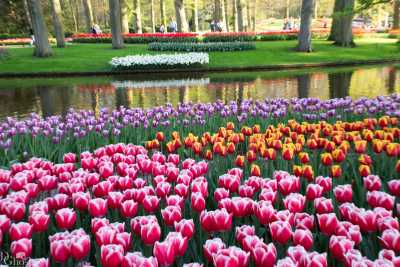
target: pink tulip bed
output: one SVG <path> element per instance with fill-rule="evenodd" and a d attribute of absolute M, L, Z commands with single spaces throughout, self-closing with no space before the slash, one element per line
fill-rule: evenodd
<path fill-rule="evenodd" d="M 274 171 L 271 178 L 264 178 L 250 174 L 246 177 L 242 168 L 232 168 L 218 176 L 210 175 L 209 167 L 211 162 L 189 158 L 183 159 L 177 153 L 165 155 L 155 150 L 148 150 L 141 146 L 120 143 L 104 146 L 92 152 L 83 152 L 78 156 L 72 153 L 65 154 L 61 165 L 41 159 L 33 158 L 24 163 L 14 163 L 9 170 L 0 170 L 0 222 L 2 249 L 29 266 L 142 266 L 213 266 L 240 267 L 297 266 L 312 267 L 341 265 L 346 266 L 400 266 L 400 233 L 395 204 L 400 193 L 400 180 L 394 179 L 384 184 L 377 175 L 369 175 L 364 178 L 365 202 L 359 207 L 352 203 L 353 193 L 351 184 L 339 184 L 330 177 L 318 176 L 312 181 L 292 175 L 285 171 Z"/>

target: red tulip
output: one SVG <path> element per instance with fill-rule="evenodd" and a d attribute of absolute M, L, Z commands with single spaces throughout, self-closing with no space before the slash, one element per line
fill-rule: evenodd
<path fill-rule="evenodd" d="M 63 263 L 67 261 L 70 255 L 70 241 L 68 240 L 56 240 L 51 242 L 50 243 L 50 253 L 56 263 L 57 262 Z"/>
<path fill-rule="evenodd" d="M 11 254 L 15 259 L 20 260 L 24 260 L 30 257 L 32 252 L 32 241 L 31 239 L 23 238 L 12 242 L 11 243 L 10 248 Z"/>
<path fill-rule="evenodd" d="M 388 217 L 378 218 L 377 221 L 378 230 L 381 232 L 382 232 L 387 229 L 394 229 L 398 230 L 400 229 L 400 225 L 398 219 L 390 216 Z"/>
<path fill-rule="evenodd" d="M 275 247 L 273 243 L 271 243 L 267 245 L 263 243 L 261 243 L 252 249 L 251 252 L 256 267 L 272 267 L 274 266 L 277 259 L 277 252 Z"/>
<path fill-rule="evenodd" d="M 167 206 L 166 208 L 161 210 L 161 213 L 164 221 L 167 226 L 171 226 L 175 223 L 174 222 L 180 221 L 182 218 L 182 212 L 179 206 Z"/>
<path fill-rule="evenodd" d="M 112 191 L 114 187 L 114 183 L 108 180 L 104 181 L 102 181 L 94 185 L 93 184 L 92 190 L 95 197 L 99 198 L 108 196 L 108 193 Z"/>
<path fill-rule="evenodd" d="M 116 236 L 117 234 L 117 230 L 114 229 L 110 226 L 102 226 L 95 232 L 95 236 L 96 242 L 100 247 L 103 245 L 113 244 L 115 241 Z"/>
<path fill-rule="evenodd" d="M 328 266 L 327 259 L 327 253 L 323 253 L 311 252 L 312 253 L 308 253 L 306 257 L 303 258 L 303 263 L 305 267 L 326 267 Z"/>
<path fill-rule="evenodd" d="M 307 213 L 297 213 L 296 212 L 294 220 L 296 222 L 294 223 L 296 228 L 299 229 L 307 229 L 312 230 L 314 226 L 314 216 Z"/>
<path fill-rule="evenodd" d="M 102 217 L 106 215 L 107 211 L 107 201 L 101 198 L 90 199 L 88 206 L 88 210 L 91 216 L 94 217 Z"/>
<path fill-rule="evenodd" d="M 9 235 L 11 240 L 13 241 L 25 238 L 26 239 L 31 239 L 32 235 L 33 227 L 28 223 L 24 222 L 20 222 L 18 223 L 13 223 L 9 229 Z"/>
<path fill-rule="evenodd" d="M 123 247 L 124 251 L 129 251 L 132 245 L 132 238 L 131 233 L 123 232 L 119 232 L 121 233 L 117 233 L 115 238 L 114 243 L 115 244 L 121 245 Z"/>
<path fill-rule="evenodd" d="M 291 193 L 283 199 L 283 202 L 286 209 L 293 213 L 301 212 L 304 210 L 305 202 L 305 197 L 302 195 L 298 193 Z"/>
<path fill-rule="evenodd" d="M 88 205 L 91 198 L 89 193 L 79 192 L 72 194 L 72 200 L 74 208 L 75 208 L 81 211 L 84 211 L 88 209 Z"/>
<path fill-rule="evenodd" d="M 277 196 L 277 192 L 270 188 L 263 188 L 259 196 L 259 199 L 263 201 L 268 201 L 272 203 L 272 204 L 276 202 Z"/>
<path fill-rule="evenodd" d="M 359 173 L 361 177 L 365 177 L 371 174 L 371 171 L 369 166 L 367 165 L 360 165 L 359 168 Z"/>
<path fill-rule="evenodd" d="M 370 210 L 363 210 L 365 211 L 360 211 L 356 213 L 355 213 L 358 223 L 358 224 L 363 232 L 372 232 L 376 231 L 377 227 L 377 215 L 374 211 Z"/>
<path fill-rule="evenodd" d="M 149 245 L 151 245 L 160 240 L 161 234 L 161 229 L 158 223 L 152 222 L 141 226 L 140 231 L 140 237 L 144 244 Z"/>
<path fill-rule="evenodd" d="M 86 257 L 89 254 L 91 246 L 90 245 L 90 237 L 87 235 L 83 235 L 81 236 L 73 237 L 71 240 L 70 254 L 74 260 L 79 261 Z"/>
<path fill-rule="evenodd" d="M 384 248 L 392 250 L 399 254 L 400 250 L 400 233 L 398 230 L 394 229 L 388 229 L 383 231 L 380 239 L 381 243 Z"/>
<path fill-rule="evenodd" d="M 158 267 L 158 263 L 155 257 L 151 257 L 147 258 L 143 256 L 140 252 L 133 252 L 135 253 L 128 252 L 123 259 L 122 264 L 121 266 L 124 267 L 139 266 L 154 267 Z"/>
<path fill-rule="evenodd" d="M 235 175 L 227 174 L 223 174 L 225 175 L 220 176 L 218 180 L 218 185 L 230 191 L 231 192 L 237 192 L 239 188 L 240 182 L 240 177 Z"/>
<path fill-rule="evenodd" d="M 316 184 L 317 184 L 323 187 L 324 189 L 324 193 L 327 192 L 331 191 L 332 185 L 332 179 L 330 177 L 326 177 L 318 176 L 315 180 Z"/>
<path fill-rule="evenodd" d="M 332 165 L 333 161 L 333 159 L 332 154 L 328 153 L 325 153 L 321 154 L 321 160 L 322 164 L 327 166 Z"/>
<path fill-rule="evenodd" d="M 121 192 L 115 191 L 111 191 L 113 192 L 109 192 L 107 198 L 107 207 L 113 209 L 119 209 L 124 196 L 123 195 Z"/>
<path fill-rule="evenodd" d="M 295 176 L 288 176 L 283 178 L 278 181 L 279 191 L 285 196 L 289 195 L 291 193 L 295 193 L 300 191 L 300 178 Z"/>
<path fill-rule="evenodd" d="M 369 175 L 363 178 L 364 184 L 364 188 L 365 186 L 366 190 L 371 191 L 380 190 L 382 185 L 381 179 L 378 176 L 374 175 Z"/>
<path fill-rule="evenodd" d="M 270 201 L 259 201 L 255 206 L 255 214 L 261 225 L 266 225 L 271 222 L 272 214 L 273 216 L 276 212 L 276 211 Z"/>
<path fill-rule="evenodd" d="M 343 260 L 346 253 L 354 247 L 354 242 L 342 236 L 338 236 L 332 235 L 329 242 L 329 249 L 332 254 L 333 257 L 340 260 Z"/>
<path fill-rule="evenodd" d="M 213 262 L 215 267 L 239 267 L 239 263 L 237 257 L 233 257 L 232 254 L 231 256 L 228 249 L 224 249 L 217 251 L 213 256 Z"/>
<path fill-rule="evenodd" d="M 371 192 L 367 192 L 367 201 L 370 206 L 374 208 L 377 207 L 382 207 L 388 210 L 393 210 L 394 207 L 395 197 L 387 193 L 379 191 L 373 191 Z"/>
<path fill-rule="evenodd" d="M 333 235 L 335 232 L 338 225 L 338 220 L 335 213 L 327 213 L 325 214 L 317 214 L 317 215 L 320 231 L 323 233 L 329 236 Z"/>
<path fill-rule="evenodd" d="M 286 221 L 276 221 L 269 224 L 269 225 L 271 236 L 273 240 L 279 242 L 277 243 L 283 244 L 287 243 L 291 238 L 292 236 L 292 232 L 291 225 Z"/>
<path fill-rule="evenodd" d="M 225 198 L 229 198 L 230 193 L 229 190 L 228 190 L 224 188 L 216 188 L 214 192 L 214 199 L 217 203 L 218 202 L 223 199 Z M 239 190 L 240 192 L 240 189 Z"/>
<path fill-rule="evenodd" d="M 306 250 L 310 250 L 312 248 L 313 244 L 313 236 L 311 231 L 310 230 L 296 229 L 293 235 L 293 244 L 295 245 L 299 245 L 303 246 Z"/>
<path fill-rule="evenodd" d="M 231 200 L 231 207 L 230 211 L 232 212 L 235 217 L 242 217 L 251 215 L 253 212 L 253 203 L 252 199 L 248 198 L 234 197 Z"/>
<path fill-rule="evenodd" d="M 239 227 L 236 227 L 236 232 L 235 237 L 236 235 L 236 239 L 240 245 L 241 243 L 242 245 L 242 241 L 247 237 L 245 236 L 254 236 L 255 234 L 255 230 L 254 226 L 244 225 L 243 225 Z"/>
<path fill-rule="evenodd" d="M 181 256 L 181 257 L 185 255 L 188 245 L 188 238 L 183 236 L 182 235 L 180 232 L 169 232 L 165 240 L 165 241 L 170 243 L 173 247 L 174 245 L 174 249 L 176 256 Z"/>
<path fill-rule="evenodd" d="M 195 230 L 195 226 L 192 218 L 191 220 L 182 219 L 181 221 L 177 222 L 174 223 L 174 229 L 182 234 L 182 236 L 187 237 L 188 239 L 192 238 L 193 235 Z"/>
<path fill-rule="evenodd" d="M 306 190 L 306 196 L 307 200 L 313 200 L 322 196 L 323 192 L 323 187 L 317 184 L 308 184 Z"/>
<path fill-rule="evenodd" d="M 34 211 L 29 217 L 29 222 L 32 226 L 33 232 L 43 232 L 47 230 L 50 222 L 50 216 L 41 211 Z"/>
<path fill-rule="evenodd" d="M 109 244 L 110 245 L 105 245 L 101 246 L 101 263 L 103 267 L 113 267 L 120 266 L 122 262 L 124 255 L 124 251 L 122 246 L 121 245 Z"/>
<path fill-rule="evenodd" d="M 362 236 L 360 231 L 360 227 L 357 225 L 353 225 L 353 224 L 349 222 L 344 221 L 339 223 L 335 234 L 338 236 L 344 236 L 348 238 L 350 240 L 354 241 L 355 245 L 359 245 L 360 244 L 362 240 Z"/>
<path fill-rule="evenodd" d="M 193 210 L 197 212 L 201 212 L 205 209 L 206 203 L 204 198 L 202 194 L 198 192 L 196 193 L 192 193 L 191 196 L 191 206 Z"/>
<path fill-rule="evenodd" d="M 308 254 L 304 247 L 299 245 L 295 246 L 292 246 L 287 249 L 287 254 L 290 259 L 297 263 L 302 263 L 303 260 Z"/>
<path fill-rule="evenodd" d="M 339 185 L 334 188 L 334 195 L 336 199 L 339 203 L 352 202 L 352 198 L 353 194 L 352 186 L 350 184 L 346 184 L 344 185 Z"/>
<path fill-rule="evenodd" d="M 11 220 L 5 215 L 0 215 L 0 229 L 3 233 L 8 232 L 9 229 L 11 224 Z"/>
<path fill-rule="evenodd" d="M 214 261 L 213 260 L 213 255 L 217 253 L 220 250 L 225 248 L 226 247 L 222 240 L 219 238 L 215 238 L 213 239 L 208 239 L 203 246 L 203 252 L 206 259 L 210 262 Z"/>
<path fill-rule="evenodd" d="M 174 246 L 169 242 L 165 241 L 163 242 L 156 242 L 154 245 L 153 251 L 153 255 L 157 258 L 158 264 L 163 267 L 165 266 L 166 267 L 170 266 L 174 263 L 176 254 L 175 250 L 175 246 Z"/>
<path fill-rule="evenodd" d="M 387 182 L 387 186 L 390 193 L 395 196 L 400 196 L 400 180 L 394 179 L 395 180 L 391 180 Z"/>
<path fill-rule="evenodd" d="M 146 195 L 144 199 L 143 200 L 142 205 L 145 211 L 149 213 L 153 213 L 154 212 L 158 209 L 159 203 L 159 198 L 156 196 L 150 195 Z"/>
<path fill-rule="evenodd" d="M 325 197 L 319 197 L 321 198 L 316 198 L 314 201 L 314 207 L 316 211 L 316 213 L 320 214 L 325 213 L 331 213 L 334 211 L 334 207 L 331 199 L 323 198 Z"/>
<path fill-rule="evenodd" d="M 63 158 L 63 162 L 66 163 L 76 163 L 76 154 L 72 153 L 68 153 L 64 154 Z"/>
<path fill-rule="evenodd" d="M 24 203 L 14 202 L 6 204 L 6 214 L 11 220 L 16 221 L 22 221 L 25 216 L 25 208 L 26 208 Z"/>
<path fill-rule="evenodd" d="M 200 222 L 203 229 L 208 232 L 221 232 L 230 230 L 232 225 L 232 220 L 233 214 L 228 212 L 226 209 L 218 209 L 214 211 L 203 211 L 200 215 Z"/>
<path fill-rule="evenodd" d="M 76 218 L 76 214 L 74 210 L 69 208 L 64 208 L 57 211 L 55 217 L 57 225 L 58 228 L 63 229 L 70 229 L 74 227 L 75 226 Z"/>
<path fill-rule="evenodd" d="M 138 209 L 138 204 L 133 200 L 127 200 L 123 202 L 122 203 L 120 207 L 120 211 L 122 216 L 126 218 L 135 217 Z"/>

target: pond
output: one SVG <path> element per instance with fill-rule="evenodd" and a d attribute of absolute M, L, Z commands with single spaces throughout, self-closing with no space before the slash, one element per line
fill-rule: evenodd
<path fill-rule="evenodd" d="M 286 98 L 299 97 L 316 97 L 325 99 L 349 96 L 356 98 L 364 96 L 371 97 L 400 92 L 400 66 L 392 65 L 366 67 L 317 69 L 273 72 L 220 73 L 200 75 L 190 74 L 175 76 L 168 75 L 146 76 L 113 76 L 66 78 L 0 79 L 0 119 L 10 116 L 22 118 L 33 112 L 46 116 L 57 114 L 65 114 L 69 108 L 80 109 L 89 109 L 97 112 L 104 107 L 115 108 L 121 106 L 146 108 L 171 103 L 175 105 L 179 102 L 212 102 L 220 98 L 225 102 L 246 99 L 260 99 L 282 97 Z"/>

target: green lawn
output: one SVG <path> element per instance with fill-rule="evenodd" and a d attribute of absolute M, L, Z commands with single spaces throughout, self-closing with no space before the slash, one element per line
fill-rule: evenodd
<path fill-rule="evenodd" d="M 210 53 L 210 67 L 234 67 L 257 66 L 280 64 L 313 63 L 338 62 L 357 60 L 400 58 L 400 47 L 396 44 L 396 40 L 380 38 L 358 39 L 356 48 L 342 48 L 333 46 L 329 41 L 313 41 L 315 53 L 298 53 L 293 50 L 297 41 L 258 42 L 256 50 L 241 52 L 216 52 Z M 63 49 L 53 48 L 54 53 L 53 57 L 41 59 L 32 56 L 32 48 L 9 48 L 10 54 L 10 58 L 0 61 L 0 73 L 12 72 L 16 73 L 21 72 L 73 72 L 96 71 L 105 71 L 110 70 L 108 63 L 112 57 L 136 54 L 155 53 L 147 51 L 147 45 L 127 45 L 125 49 L 119 50 L 112 50 L 110 44 L 72 44 Z"/>

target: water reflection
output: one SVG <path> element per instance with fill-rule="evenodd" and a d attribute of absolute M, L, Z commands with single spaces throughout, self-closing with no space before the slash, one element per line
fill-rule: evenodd
<path fill-rule="evenodd" d="M 289 98 L 294 97 L 316 97 L 324 99 L 348 96 L 355 98 L 363 96 L 374 97 L 378 95 L 400 92 L 399 69 L 395 66 L 378 66 L 365 68 L 335 69 L 300 72 L 279 72 L 212 74 L 206 76 L 174 77 L 157 76 L 154 80 L 148 77 L 100 77 L 45 79 L 25 79 L 21 80 L 7 79 L 0 80 L 0 118 L 11 116 L 23 117 L 33 111 L 45 116 L 56 114 L 66 114 L 69 108 L 82 109 L 90 109 L 98 113 L 101 108 L 106 107 L 113 108 L 121 106 L 134 107 L 149 107 L 163 105 L 170 102 L 174 105 L 180 102 L 211 102 L 220 99 L 226 102 L 233 100 L 239 102 L 247 98 L 258 99 L 281 97 Z"/>

